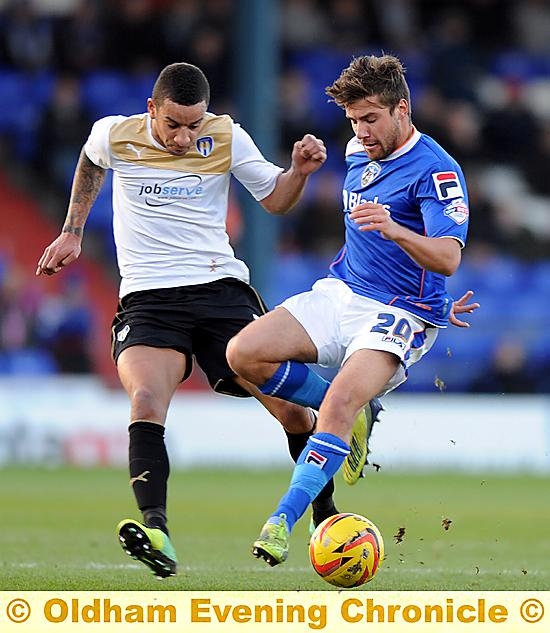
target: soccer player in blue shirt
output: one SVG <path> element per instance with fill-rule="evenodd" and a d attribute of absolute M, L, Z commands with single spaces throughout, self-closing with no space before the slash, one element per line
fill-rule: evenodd
<path fill-rule="evenodd" d="M 466 186 L 460 166 L 436 141 L 417 130 L 412 123 L 410 94 L 401 62 L 392 55 L 356 57 L 325 92 L 344 110 L 355 134 L 346 147 L 347 172 L 342 193 L 346 243 L 331 264 L 328 277 L 316 282 L 311 291 L 292 296 L 278 308 L 246 326 L 228 345 L 228 360 L 235 372 L 258 386 L 263 393 L 319 409 L 316 431 L 309 439 L 296 464 L 289 487 L 253 545 L 253 553 L 275 566 L 287 558 L 289 533 L 317 494 L 343 464 L 350 452 L 351 431 L 358 412 L 372 399 L 383 395 L 405 381 L 408 368 L 431 348 L 440 328 L 446 327 L 452 315 L 453 300 L 446 290 L 445 279 L 457 270 L 466 238 L 469 212 Z M 307 362 L 340 368 L 334 380 L 330 384 L 308 367 Z"/>

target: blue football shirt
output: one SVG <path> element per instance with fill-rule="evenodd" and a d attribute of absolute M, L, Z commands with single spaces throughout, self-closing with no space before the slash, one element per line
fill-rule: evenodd
<path fill-rule="evenodd" d="M 422 268 L 394 242 L 386 239 L 377 231 L 361 232 L 356 224 L 349 219 L 349 211 L 362 202 L 374 202 L 384 205 L 394 221 L 421 235 L 429 237 L 452 237 L 464 246 L 466 238 L 469 212 L 466 186 L 462 170 L 456 161 L 432 138 L 415 130 L 412 137 L 386 159 L 372 162 L 358 139 L 354 137 L 348 144 L 346 150 L 347 173 L 343 190 L 343 209 L 345 216 L 345 244 L 330 265 L 330 275 L 342 280 L 356 293 L 405 310 L 436 326 L 443 327 L 447 325 L 453 298 L 446 291 L 445 276 Z"/>

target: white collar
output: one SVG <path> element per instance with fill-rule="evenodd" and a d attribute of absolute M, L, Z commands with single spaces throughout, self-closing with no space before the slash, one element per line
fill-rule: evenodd
<path fill-rule="evenodd" d="M 403 155 L 412 149 L 417 143 L 420 139 L 421 133 L 412 125 L 413 133 L 405 143 L 399 147 L 391 154 L 387 157 L 379 161 L 381 162 L 393 160 Z"/>

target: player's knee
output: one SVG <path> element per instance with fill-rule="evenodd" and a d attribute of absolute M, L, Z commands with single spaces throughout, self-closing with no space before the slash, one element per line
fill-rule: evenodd
<path fill-rule="evenodd" d="M 249 343 L 245 337 L 238 335 L 230 340 L 227 346 L 226 353 L 227 360 L 233 371 L 249 380 L 252 379 L 253 368 L 254 364 L 257 360 L 257 356 L 255 347 Z"/>
<path fill-rule="evenodd" d="M 292 434 L 305 433 L 310 432 L 313 428 L 315 422 L 315 418 L 310 410 L 301 406 L 288 402 L 280 400 L 281 405 L 280 410 L 276 412 L 275 416 L 287 432 Z"/>
<path fill-rule="evenodd" d="M 131 395 L 131 407 L 133 419 L 140 419 L 153 420 L 162 422 L 166 415 L 167 406 L 163 403 L 161 398 L 152 389 L 145 387 L 139 387 L 134 390 Z"/>
<path fill-rule="evenodd" d="M 348 420 L 353 421 L 355 417 L 356 405 L 350 395 L 347 391 L 329 389 L 323 401 L 322 405 L 323 417 L 331 420 L 339 424 L 346 424 Z"/>
<path fill-rule="evenodd" d="M 233 371 L 239 374 L 240 365 L 239 360 L 239 344 L 236 336 L 230 339 L 226 347 L 226 358 L 228 363 Z"/>

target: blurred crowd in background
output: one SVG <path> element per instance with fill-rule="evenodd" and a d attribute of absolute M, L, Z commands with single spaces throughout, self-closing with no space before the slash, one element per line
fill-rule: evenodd
<path fill-rule="evenodd" d="M 462 164 L 470 195 L 470 234 L 461 269 L 449 282 L 456 297 L 471 287 L 482 305 L 467 332 L 450 327 L 424 361 L 413 370 L 405 390 L 506 393 L 550 393 L 550 329 L 546 327 L 546 310 L 550 302 L 550 3 L 546 0 L 280 0 L 280 80 L 276 87 L 280 134 L 275 162 L 287 167 L 292 143 L 308 131 L 325 140 L 329 157 L 325 167 L 312 178 L 304 198 L 290 215 L 283 219 L 271 282 L 264 292 L 269 305 L 303 289 L 327 272 L 327 264 L 342 242 L 341 187 L 344 171 L 343 151 L 352 131 L 341 110 L 327 100 L 324 90 L 355 55 L 386 52 L 398 55 L 405 65 L 412 94 L 413 121 L 419 130 L 434 137 Z M 61 226 L 77 156 L 94 120 L 109 114 L 142 113 L 156 75 L 165 64 L 185 60 L 202 67 L 212 87 L 211 112 L 227 112 L 239 121 L 234 88 L 237 0 L 0 0 L 0 169 L 22 183 L 49 219 Z M 87 301 L 86 279 L 70 274 L 53 294 L 36 285 L 3 234 L 0 243 L 0 373 L 33 372 L 87 373 L 94 370 L 88 334 L 94 319 L 94 306 Z M 105 186 L 90 216 L 85 244 L 86 256 L 94 258 L 114 276 L 115 269 L 109 188 Z M 230 229 L 237 254 L 243 228 L 236 199 L 231 202 Z M 9 200 L 2 200 L 2 213 L 9 213 Z"/>

